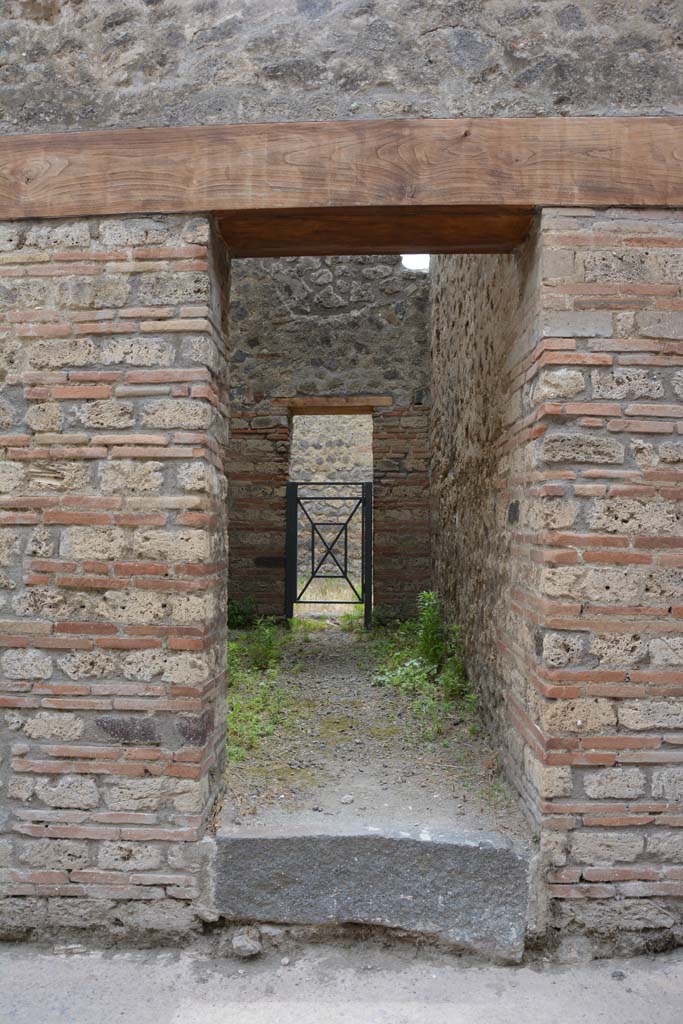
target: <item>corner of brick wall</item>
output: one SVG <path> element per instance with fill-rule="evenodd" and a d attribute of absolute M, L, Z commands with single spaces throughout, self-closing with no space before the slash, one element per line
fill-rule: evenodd
<path fill-rule="evenodd" d="M 683 604 L 683 470 L 683 295 L 683 214 L 676 211 L 543 211 L 538 238 L 512 257 L 449 257 L 442 263 L 434 333 L 435 399 L 433 484 L 438 517 L 436 575 L 465 631 L 468 659 L 506 763 L 540 835 L 548 940 L 566 955 L 628 953 L 665 948 L 680 942 L 683 913 Z M 533 243 L 536 253 L 534 329 L 520 348 L 521 320 L 510 335 L 506 280 Z M 483 402 L 482 375 L 491 383 L 492 404 Z M 496 382 L 494 362 L 506 369 Z"/>
<path fill-rule="evenodd" d="M 12 937 L 67 928 L 99 929 L 110 935 L 183 934 L 199 926 L 204 907 L 208 844 L 202 841 L 221 784 L 224 728 L 226 560 L 225 485 L 221 453 L 226 441 L 226 258 L 205 217 L 156 216 L 1 224 L 0 560 L 3 594 L 0 616 L 0 708 L 2 827 L 0 847 L 2 935 Z"/>

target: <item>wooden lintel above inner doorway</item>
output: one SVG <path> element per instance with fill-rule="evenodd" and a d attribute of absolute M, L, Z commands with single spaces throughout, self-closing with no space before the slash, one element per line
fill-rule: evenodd
<path fill-rule="evenodd" d="M 424 119 L 256 124 L 173 127 L 11 136 L 0 139 L 0 220 L 167 213 L 210 213 L 218 215 L 229 245 L 237 255 L 435 251 L 504 251 L 518 240 L 532 209 L 543 207 L 683 207 L 683 117 L 591 117 L 586 118 Z"/>
<path fill-rule="evenodd" d="M 291 396 L 273 397 L 272 405 L 284 407 L 290 415 L 347 415 L 372 414 L 376 408 L 391 407 L 395 403 L 390 396 L 365 395 L 355 396 Z"/>

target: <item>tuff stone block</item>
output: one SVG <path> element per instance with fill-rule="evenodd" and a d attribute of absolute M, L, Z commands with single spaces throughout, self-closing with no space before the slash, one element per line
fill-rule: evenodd
<path fill-rule="evenodd" d="M 600 864 L 625 863 L 634 861 L 643 850 L 644 840 L 643 836 L 638 834 L 611 832 L 588 832 L 576 833 L 571 839 L 570 852 L 574 860 L 580 863 L 591 864 Z"/>
<path fill-rule="evenodd" d="M 624 462 L 625 454 L 625 449 L 622 443 L 612 438 L 579 434 L 554 433 L 547 436 L 542 443 L 542 458 L 550 463 L 563 462 L 620 464 Z"/>
<path fill-rule="evenodd" d="M 584 777 L 584 787 L 586 795 L 594 799 L 630 799 L 642 796 L 645 791 L 646 780 L 643 771 L 638 768 L 610 768 L 594 772 Z"/>

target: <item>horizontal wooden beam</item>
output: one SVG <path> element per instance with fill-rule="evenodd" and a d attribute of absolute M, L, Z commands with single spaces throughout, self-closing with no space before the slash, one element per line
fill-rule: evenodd
<path fill-rule="evenodd" d="M 425 206 L 408 207 L 375 206 L 371 207 L 341 207 L 295 210 L 238 211 L 219 217 L 219 226 L 229 252 L 232 257 L 323 255 L 354 255 L 400 253 L 450 253 L 469 252 L 492 253 L 509 252 L 522 242 L 528 233 L 534 216 L 533 210 L 520 208 Z"/>
<path fill-rule="evenodd" d="M 389 407 L 395 403 L 390 396 L 365 395 L 357 396 L 293 396 L 273 397 L 272 405 L 285 407 L 291 415 L 310 415 L 371 414 L 376 408 Z"/>
<path fill-rule="evenodd" d="M 395 207 L 683 206 L 683 119 L 675 117 L 547 118 L 312 122 L 118 130 L 4 137 L 0 142 L 0 219 L 167 212 L 244 211 Z"/>

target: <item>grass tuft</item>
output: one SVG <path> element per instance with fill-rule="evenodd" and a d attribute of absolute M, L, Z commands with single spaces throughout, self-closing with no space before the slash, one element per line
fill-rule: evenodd
<path fill-rule="evenodd" d="M 379 629 L 374 643 L 379 668 L 374 677 L 375 685 L 395 687 L 410 698 L 412 711 L 417 721 L 420 737 L 425 740 L 434 740 L 445 733 L 455 720 L 469 719 L 472 732 L 478 728 L 475 718 L 476 696 L 470 688 L 465 668 L 459 627 L 447 627 L 443 621 L 441 606 L 438 596 L 433 592 L 422 592 L 418 598 L 418 617 Z"/>

